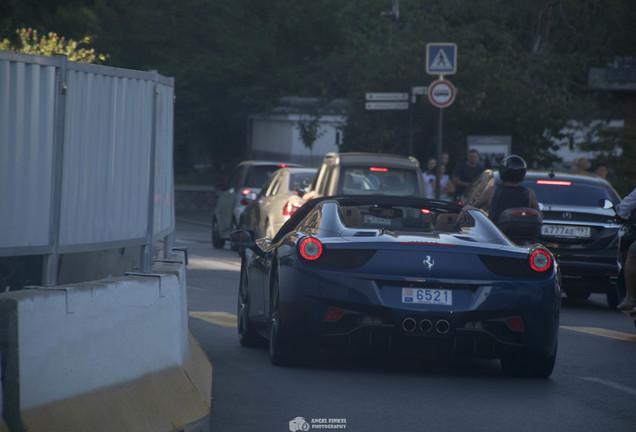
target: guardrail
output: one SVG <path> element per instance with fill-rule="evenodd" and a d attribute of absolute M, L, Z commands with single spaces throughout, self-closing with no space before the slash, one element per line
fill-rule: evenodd
<path fill-rule="evenodd" d="M 0 51 L 0 245 L 0 256 L 44 255 L 43 286 L 56 286 L 59 256 L 64 253 L 83 252 L 143 245 L 140 259 L 142 270 L 148 272 L 152 264 L 152 243 L 159 240 L 164 240 L 164 250 L 170 250 L 174 231 L 173 126 L 174 79 L 161 76 L 156 71 L 144 72 L 68 61 L 65 56 L 48 57 Z"/>

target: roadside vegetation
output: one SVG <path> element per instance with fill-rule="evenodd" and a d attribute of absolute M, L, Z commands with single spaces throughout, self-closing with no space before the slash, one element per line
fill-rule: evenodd
<path fill-rule="evenodd" d="M 536 168 L 546 168 L 557 162 L 551 154 L 552 138 L 563 138 L 560 132 L 570 119 L 584 123 L 624 118 L 626 95 L 592 91 L 586 84 L 589 67 L 604 67 L 617 56 L 636 56 L 636 1 L 624 0 L 400 0 L 398 17 L 392 10 L 392 0 L 83 0 L 34 1 L 10 0 L 0 5 L 0 39 L 14 45 L 20 44 L 19 29 L 35 29 L 50 42 L 54 38 L 90 43 L 97 61 L 110 66 L 143 70 L 156 69 L 163 75 L 176 77 L 175 129 L 175 169 L 178 176 L 190 173 L 196 160 L 211 158 L 213 171 L 225 171 L 244 156 L 248 114 L 268 110 L 283 96 L 351 99 L 356 108 L 344 132 L 342 149 L 403 153 L 408 139 L 408 114 L 403 111 L 366 112 L 363 107 L 365 92 L 407 92 L 411 86 L 427 86 L 438 77 L 426 75 L 426 42 L 452 42 L 458 44 L 457 74 L 447 77 L 458 90 L 456 102 L 444 111 L 444 146 L 454 160 L 463 160 L 467 135 L 512 135 L 513 150 Z M 612 130 L 602 140 L 603 159 L 611 168 L 612 178 L 636 182 L 636 142 L 630 130 Z M 424 97 L 417 103 L 414 121 L 415 156 L 421 160 L 435 151 L 437 111 Z M 600 144 L 589 142 L 596 149 Z"/>

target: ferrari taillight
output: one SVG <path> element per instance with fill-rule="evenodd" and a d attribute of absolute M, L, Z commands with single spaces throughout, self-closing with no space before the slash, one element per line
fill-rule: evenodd
<path fill-rule="evenodd" d="M 528 258 L 530 267 L 537 272 L 544 272 L 550 269 L 552 264 L 552 258 L 549 252 L 541 249 L 537 249 L 532 252 Z"/>
<path fill-rule="evenodd" d="M 299 251 L 301 255 L 304 259 L 309 261 L 313 261 L 319 258 L 323 251 L 322 245 L 320 241 L 312 237 L 307 237 L 301 241 L 299 247 Z"/>

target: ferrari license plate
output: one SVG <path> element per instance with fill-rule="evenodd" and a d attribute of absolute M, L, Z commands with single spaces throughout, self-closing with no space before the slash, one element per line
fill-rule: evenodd
<path fill-rule="evenodd" d="M 452 291 L 443 289 L 419 288 L 402 288 L 402 303 L 425 304 L 452 305 Z"/>
<path fill-rule="evenodd" d="M 588 226 L 557 225 L 544 224 L 541 228 L 541 232 L 542 236 L 551 237 L 574 238 L 589 238 L 591 234 L 590 227 Z"/>

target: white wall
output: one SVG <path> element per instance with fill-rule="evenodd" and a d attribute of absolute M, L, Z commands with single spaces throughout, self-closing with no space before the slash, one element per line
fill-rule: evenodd
<path fill-rule="evenodd" d="M 342 116 L 326 115 L 321 117 L 321 128 L 318 132 L 323 134 L 313 145 L 311 151 L 303 143 L 297 126 L 298 122 L 310 117 L 297 114 L 279 114 L 281 115 L 258 116 L 251 116 L 250 119 L 252 123 L 250 157 L 257 159 L 279 159 L 315 166 L 319 165 L 324 155 L 330 152 L 338 152 L 339 148 L 337 144 L 337 133 L 341 138 L 342 134 L 340 130 L 346 122 L 346 117 Z"/>

